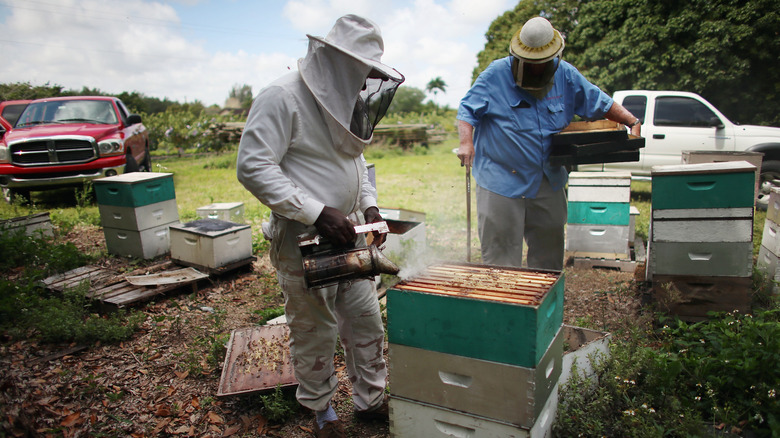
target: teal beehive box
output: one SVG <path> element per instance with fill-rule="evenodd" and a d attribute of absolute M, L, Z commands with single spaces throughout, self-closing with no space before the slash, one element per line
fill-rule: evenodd
<path fill-rule="evenodd" d="M 139 207 L 170 200 L 175 198 L 173 173 L 136 172 L 113 176 L 97 179 L 93 181 L 98 204 L 125 207 Z"/>
<path fill-rule="evenodd" d="M 663 166 L 654 166 L 651 171 L 652 181 L 652 210 L 673 209 L 705 209 L 753 207 L 754 199 L 754 189 L 756 166 L 744 161 L 726 162 L 675 165 Z"/>
<path fill-rule="evenodd" d="M 568 205 L 568 214 L 567 223 L 572 224 L 614 225 L 629 225 L 630 219 L 630 204 L 627 202 L 570 202 Z"/>
<path fill-rule="evenodd" d="M 561 326 L 563 319 L 564 280 L 562 272 L 468 264 L 445 264 L 428 267 L 419 277 L 399 283 L 387 291 L 388 336 L 389 342 L 417 348 L 524 367 L 536 367 Z"/>

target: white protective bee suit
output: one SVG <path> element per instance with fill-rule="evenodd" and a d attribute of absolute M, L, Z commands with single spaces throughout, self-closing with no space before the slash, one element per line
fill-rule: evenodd
<path fill-rule="evenodd" d="M 384 332 L 374 280 L 358 280 L 321 288 L 307 289 L 303 280 L 302 259 L 296 236 L 316 232 L 314 224 L 325 206 L 336 208 L 356 223 L 362 222 L 362 212 L 377 205 L 377 193 L 370 183 L 362 151 L 371 140 L 373 127 L 381 116 L 366 110 L 381 97 L 386 105 L 403 78 L 397 71 L 379 63 L 384 46 L 378 28 L 368 20 L 353 15 L 340 18 L 325 39 L 309 35 L 308 55 L 298 62 L 298 71 L 287 74 L 260 91 L 253 103 L 240 143 L 237 162 L 237 177 L 245 187 L 273 212 L 269 223 L 263 225 L 264 234 L 271 240 L 270 257 L 285 297 L 285 313 L 291 333 L 290 345 L 296 377 L 299 383 L 297 398 L 302 405 L 316 411 L 325 409 L 338 386 L 333 360 L 338 336 L 344 349 L 347 370 L 352 383 L 354 408 L 358 411 L 368 411 L 382 403 L 388 369 L 383 358 Z M 369 75 L 384 77 L 384 92 L 368 97 L 371 89 Z M 365 246 L 365 238 L 359 235 L 356 246 Z"/>

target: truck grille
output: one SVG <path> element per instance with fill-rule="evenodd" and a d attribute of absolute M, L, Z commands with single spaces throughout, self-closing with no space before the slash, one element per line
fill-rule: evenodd
<path fill-rule="evenodd" d="M 12 144 L 10 148 L 12 163 L 19 166 L 33 166 L 75 164 L 88 162 L 97 158 L 96 149 L 92 141 L 72 138 L 49 138 L 47 139 L 40 139 Z"/>

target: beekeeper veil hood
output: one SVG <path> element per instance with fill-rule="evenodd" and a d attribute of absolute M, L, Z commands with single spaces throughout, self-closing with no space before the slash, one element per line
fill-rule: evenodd
<path fill-rule="evenodd" d="M 306 57 L 299 61 L 299 69 L 301 76 L 319 104 L 336 147 L 353 156 L 359 155 L 372 138 L 374 128 L 384 115 L 399 85 L 404 81 L 404 77 L 396 70 L 380 62 L 384 49 L 383 40 L 378 26 L 370 20 L 354 15 L 347 15 L 338 19 L 325 38 L 309 35 L 309 48 Z"/>
<path fill-rule="evenodd" d="M 514 56 L 512 68 L 516 84 L 520 87 L 536 95 L 545 95 L 552 86 L 552 80 L 561 60 L 563 50 L 565 45 L 564 40 L 560 33 L 553 27 L 549 21 L 542 17 L 534 17 L 527 21 L 513 36 L 510 43 L 510 54 Z"/>

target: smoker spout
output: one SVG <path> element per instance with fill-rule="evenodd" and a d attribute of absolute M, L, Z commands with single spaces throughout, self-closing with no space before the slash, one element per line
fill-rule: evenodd
<path fill-rule="evenodd" d="M 383 274 L 397 275 L 401 269 L 396 265 L 383 254 L 375 245 L 371 245 L 370 248 L 374 270 L 376 274 L 385 273 Z"/>

